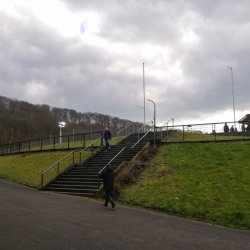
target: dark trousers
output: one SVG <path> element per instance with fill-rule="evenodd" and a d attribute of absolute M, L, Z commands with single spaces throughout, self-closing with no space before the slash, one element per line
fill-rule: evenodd
<path fill-rule="evenodd" d="M 109 139 L 107 138 L 105 138 L 106 150 L 109 150 Z"/>
<path fill-rule="evenodd" d="M 111 204 L 113 206 L 115 206 L 115 204 L 111 196 L 111 191 L 110 190 L 106 190 L 106 200 L 105 204 L 107 207 L 109 200 Z"/>

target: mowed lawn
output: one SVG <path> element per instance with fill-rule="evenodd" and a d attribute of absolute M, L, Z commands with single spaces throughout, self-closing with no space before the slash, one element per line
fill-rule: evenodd
<path fill-rule="evenodd" d="M 240 229 L 250 229 L 250 141 L 236 141 L 233 142 L 170 144 L 161 147 L 159 153 L 151 162 L 151 166 L 143 172 L 141 176 L 137 179 L 136 183 L 127 187 L 120 198 L 124 202 L 143 207 L 163 211 L 172 214 L 188 218 L 192 218 L 207 222 Z"/>
<path fill-rule="evenodd" d="M 0 158 L 0 178 L 8 179 L 9 180 L 26 185 L 38 188 L 41 184 L 41 176 L 44 171 L 61 159 L 73 151 L 71 150 L 67 151 L 46 152 L 36 153 L 30 153 L 14 155 L 2 156 Z M 59 165 L 59 171 L 61 171 L 68 166 L 73 162 L 73 153 Z M 44 177 L 44 183 L 49 180 L 57 174 L 57 165 L 47 173 Z M 92 153 L 90 151 L 84 151 L 81 156 L 82 160 Z M 79 163 L 79 154 L 75 152 L 74 158 L 76 163 Z"/>

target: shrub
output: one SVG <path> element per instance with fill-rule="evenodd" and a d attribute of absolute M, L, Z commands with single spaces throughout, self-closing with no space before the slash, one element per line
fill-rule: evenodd
<path fill-rule="evenodd" d="M 159 147 L 161 144 L 161 139 L 160 138 L 156 138 L 155 141 L 155 145 Z M 153 137 L 150 141 L 150 145 L 154 145 L 154 139 Z"/>

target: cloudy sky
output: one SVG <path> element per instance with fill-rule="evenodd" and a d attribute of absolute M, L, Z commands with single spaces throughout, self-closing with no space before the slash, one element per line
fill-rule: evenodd
<path fill-rule="evenodd" d="M 250 0 L 146 0 L 134 1 L 106 0 L 10 0 L 0 2 L 0 95 L 25 101 L 35 104 L 47 104 L 51 106 L 72 109 L 81 112 L 91 111 L 143 122 L 143 109 L 135 106 L 143 106 L 143 61 L 145 66 L 146 99 L 152 99 L 156 104 L 157 124 L 162 125 L 173 117 L 176 124 L 234 121 L 231 71 L 233 75 L 236 121 L 241 118 L 250 111 Z M 146 122 L 151 120 L 153 115 L 153 104 L 146 100 Z M 227 66 L 233 67 L 232 72 Z"/>

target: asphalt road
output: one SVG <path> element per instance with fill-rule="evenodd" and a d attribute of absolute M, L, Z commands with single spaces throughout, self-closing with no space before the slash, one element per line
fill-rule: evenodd
<path fill-rule="evenodd" d="M 121 249 L 131 250 L 136 249 L 162 249 L 166 250 L 177 249 L 207 249 L 226 250 L 235 249 L 239 250 L 250 249 L 250 232 L 234 230 L 166 215 L 132 207 L 120 205 L 117 205 L 116 210 L 104 209 L 101 202 L 80 197 L 74 196 L 62 195 L 46 192 L 40 192 L 34 189 L 4 180 L 0 179 L 0 250 L 14 250 L 18 249 L 31 250 L 54 250 L 103 249 L 107 250 L 114 249 L 118 250 Z"/>

